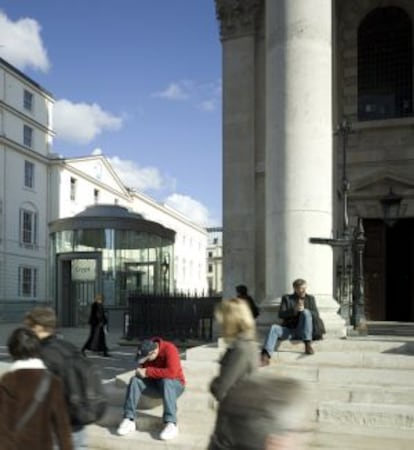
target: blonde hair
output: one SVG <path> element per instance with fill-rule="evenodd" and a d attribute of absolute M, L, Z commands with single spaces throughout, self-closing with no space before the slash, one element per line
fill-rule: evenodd
<path fill-rule="evenodd" d="M 255 322 L 250 309 L 246 301 L 240 298 L 232 298 L 224 300 L 216 306 L 215 313 L 216 320 L 221 324 L 223 338 L 228 342 L 234 341 L 241 332 L 247 337 L 255 338 Z"/>
<path fill-rule="evenodd" d="M 50 332 L 54 332 L 57 324 L 57 318 L 54 309 L 47 307 L 43 307 L 39 306 L 34 308 L 26 313 L 24 317 L 24 324 L 29 327 L 32 328 L 37 325 L 39 325 L 44 328 L 45 331 Z"/>

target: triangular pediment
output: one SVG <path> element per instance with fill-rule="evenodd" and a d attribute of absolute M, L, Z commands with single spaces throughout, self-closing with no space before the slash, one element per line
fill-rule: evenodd
<path fill-rule="evenodd" d="M 399 175 L 390 171 L 381 171 L 361 178 L 354 181 L 351 185 L 351 193 L 356 195 L 367 194 L 382 194 L 387 193 L 391 189 L 395 192 L 400 192 L 402 193 L 410 190 L 414 190 L 414 177 L 410 178 Z"/>

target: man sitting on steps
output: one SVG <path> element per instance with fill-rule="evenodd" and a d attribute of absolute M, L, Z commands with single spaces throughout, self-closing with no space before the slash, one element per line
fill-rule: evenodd
<path fill-rule="evenodd" d="M 306 281 L 302 279 L 298 279 L 293 282 L 294 293 L 290 295 L 283 295 L 279 311 L 279 318 L 283 320 L 282 325 L 276 324 L 272 325 L 266 337 L 261 354 L 261 365 L 264 366 L 268 365 L 273 352 L 276 347 L 279 340 L 300 340 L 304 341 L 305 347 L 305 353 L 309 355 L 314 354 L 314 350 L 312 346 L 313 322 L 313 316 L 319 317 L 319 313 L 317 308 L 315 299 L 313 296 L 306 294 Z"/>
<path fill-rule="evenodd" d="M 142 341 L 138 348 L 137 357 L 138 365 L 135 375 L 130 380 L 127 390 L 124 405 L 124 418 L 120 424 L 117 431 L 118 435 L 125 435 L 136 430 L 135 419 L 136 410 L 141 394 L 151 391 L 155 393 L 163 398 L 163 420 L 166 425 L 160 435 L 160 439 L 167 440 L 175 438 L 178 434 L 178 430 L 176 413 L 177 411 L 176 400 L 184 392 L 185 380 L 178 350 L 173 343 L 157 338 Z"/>

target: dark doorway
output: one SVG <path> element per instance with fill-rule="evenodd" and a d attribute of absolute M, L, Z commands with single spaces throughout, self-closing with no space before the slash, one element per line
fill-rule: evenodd
<path fill-rule="evenodd" d="M 101 275 L 101 255 L 98 253 L 78 253 L 72 254 L 59 255 L 57 259 L 57 312 L 60 325 L 68 327 L 75 326 L 86 325 L 88 321 L 90 306 L 94 299 L 95 295 L 99 290 Z"/>
<path fill-rule="evenodd" d="M 414 321 L 414 219 L 401 219 L 392 227 L 387 227 L 383 221 L 378 219 L 363 220 L 367 239 L 364 261 L 365 277 L 366 313 L 367 319 L 377 321 L 394 321 L 407 322 Z"/>

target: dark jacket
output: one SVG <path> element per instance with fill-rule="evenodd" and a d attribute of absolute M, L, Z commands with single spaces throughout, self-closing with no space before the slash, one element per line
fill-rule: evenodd
<path fill-rule="evenodd" d="M 34 394 L 37 389 L 45 369 L 33 368 L 24 368 L 5 373 L 0 382 L 0 449 L 5 450 L 53 450 L 53 434 L 56 435 L 60 450 L 73 450 L 71 430 L 62 389 L 62 383 L 56 376 L 52 375 L 49 390 L 45 398 L 25 425 L 18 431 L 14 431 L 17 423 L 32 402 Z"/>
<path fill-rule="evenodd" d="M 69 342 L 60 338 L 55 335 L 51 335 L 48 337 L 41 340 L 41 356 L 47 368 L 54 374 L 61 379 L 63 383 L 64 395 L 67 400 L 69 393 L 65 391 L 65 382 L 64 382 L 67 372 L 66 368 L 67 364 L 65 357 L 60 349 L 61 345 L 65 345 L 65 347 L 70 347 L 77 351 L 76 346 Z M 73 431 L 77 431 L 83 428 L 83 426 L 72 424 Z"/>
<path fill-rule="evenodd" d="M 90 332 L 89 336 L 86 342 L 82 348 L 97 352 L 102 351 L 106 353 L 107 349 L 105 333 L 105 327 L 108 323 L 104 308 L 102 304 L 103 303 L 93 302 L 91 306 L 90 317 L 89 315 Z"/>
<path fill-rule="evenodd" d="M 146 368 L 146 377 L 154 379 L 162 379 L 166 378 L 171 379 L 176 379 L 180 381 L 183 386 L 186 383 L 182 367 L 179 353 L 177 347 L 172 342 L 161 340 L 163 339 L 157 337 L 151 339 L 159 344 L 159 352 L 157 358 L 152 361 L 147 361 L 141 366 Z"/>
<path fill-rule="evenodd" d="M 295 310 L 298 299 L 297 295 L 294 293 L 283 295 L 279 311 L 279 318 L 282 319 L 282 326 L 293 329 L 297 327 L 300 312 Z M 325 333 L 325 328 L 321 318 L 320 319 L 319 313 L 314 296 L 306 294 L 304 301 L 304 307 L 311 312 L 312 316 L 313 330 L 313 340 L 321 339 L 323 334 Z"/>

